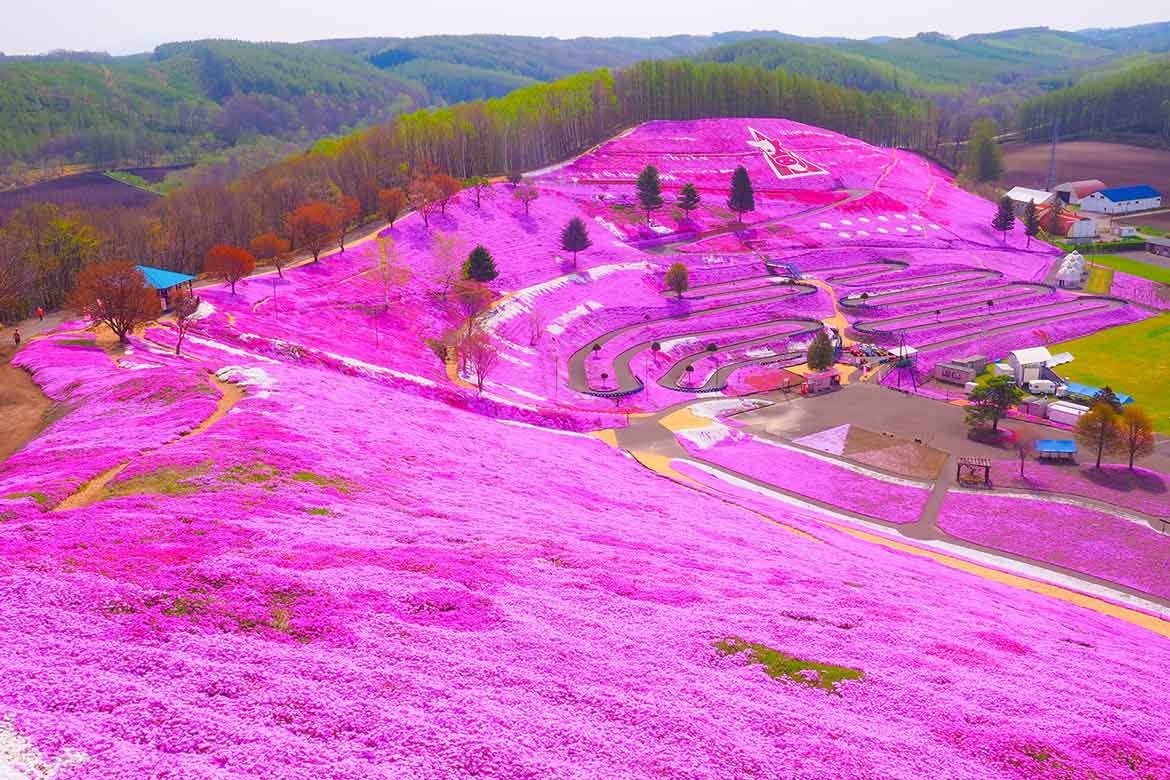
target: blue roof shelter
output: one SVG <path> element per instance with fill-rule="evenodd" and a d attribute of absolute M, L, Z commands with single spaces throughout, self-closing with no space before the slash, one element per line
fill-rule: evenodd
<path fill-rule="evenodd" d="M 1069 393 L 1091 399 L 1101 392 L 1101 388 L 1076 382 L 1067 382 L 1065 385 Z M 1124 393 L 1113 391 L 1119 402 L 1123 405 L 1132 403 L 1134 399 L 1130 396 Z"/>
<path fill-rule="evenodd" d="M 165 291 L 183 284 L 191 283 L 196 277 L 186 274 L 137 264 L 136 268 L 146 276 L 147 285 L 161 292 Z"/>
<path fill-rule="evenodd" d="M 1034 444 L 1038 457 L 1065 460 L 1074 460 L 1077 452 L 1077 445 L 1075 441 L 1071 440 L 1037 440 Z"/>

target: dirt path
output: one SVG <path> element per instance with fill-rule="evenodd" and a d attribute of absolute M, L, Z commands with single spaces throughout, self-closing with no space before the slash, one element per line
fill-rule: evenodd
<path fill-rule="evenodd" d="M 87 507 L 106 499 L 107 487 L 132 461 L 127 460 L 114 467 L 103 472 L 84 484 L 75 492 L 56 505 L 52 511 L 61 511 Z M 193 429 L 159 448 L 143 451 L 138 455 L 144 455 L 167 446 L 177 440 L 200 435 L 225 416 L 246 394 L 244 388 L 238 385 L 221 380 L 212 373 L 207 380 L 219 390 L 221 395 L 213 412 Z"/>

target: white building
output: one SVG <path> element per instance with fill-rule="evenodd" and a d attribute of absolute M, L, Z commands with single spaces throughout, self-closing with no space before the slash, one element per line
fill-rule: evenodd
<path fill-rule="evenodd" d="M 1052 355 L 1046 347 L 1033 347 L 1029 348 L 1014 350 L 1009 353 L 1008 363 L 1011 368 L 1013 376 L 1017 384 L 1024 385 L 1029 381 L 1041 379 L 1042 370 L 1047 366 L 1048 361 L 1052 360 Z"/>
<path fill-rule="evenodd" d="M 1039 207 L 1056 204 L 1058 200 L 1057 196 L 1050 192 L 1022 187 L 1014 187 L 1005 194 L 1013 203 L 1017 216 L 1022 216 L 1029 202 L 1035 203 Z"/>
<path fill-rule="evenodd" d="M 1082 199 L 1081 203 L 1083 210 L 1109 214 L 1124 214 L 1160 208 L 1162 204 L 1162 194 L 1147 185 L 1134 185 L 1136 186 L 1123 187 L 1100 190 Z"/>
<path fill-rule="evenodd" d="M 1067 237 L 1073 239 L 1092 239 L 1096 237 L 1097 233 L 1097 225 L 1096 220 L 1090 217 L 1081 217 L 1072 222 L 1067 233 Z"/>

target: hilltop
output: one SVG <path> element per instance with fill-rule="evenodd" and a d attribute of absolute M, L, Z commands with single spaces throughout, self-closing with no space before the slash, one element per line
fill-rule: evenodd
<path fill-rule="evenodd" d="M 1119 492 L 1055 500 L 943 489 L 931 515 L 932 483 L 887 459 L 864 464 L 839 457 L 857 435 L 834 430 L 794 444 L 753 425 L 751 415 L 794 409 L 777 393 L 748 398 L 759 367 L 800 363 L 802 342 L 825 322 L 847 334 L 909 332 L 925 363 L 978 346 L 997 356 L 1048 319 L 1053 338 L 1069 338 L 1152 314 L 1131 300 L 1064 294 L 1043 284 L 1056 252 L 991 230 L 992 205 L 958 189 L 944 171 L 920 157 L 789 120 L 760 118 L 644 123 L 576 158 L 528 175 L 539 196 L 527 209 L 501 181 L 478 204 L 467 191 L 431 217 L 412 214 L 312 263 L 201 291 L 199 321 L 178 357 L 172 322 L 151 323 L 120 350 L 106 332 L 71 322 L 24 347 L 15 357 L 57 405 L 46 428 L 3 465 L 0 498 L 0 756 L 55 768 L 58 777 L 180 776 L 581 778 L 596 777 L 1152 778 L 1170 774 L 1170 738 L 1158 719 L 1170 701 L 1157 680 L 1170 648 L 1168 546 L 1143 520 L 1158 497 Z M 477 395 L 475 370 L 443 348 L 472 327 L 446 286 L 453 263 L 479 242 L 495 256 L 494 303 L 477 318 L 501 356 Z M 632 183 L 646 163 L 659 166 L 668 204 L 688 181 L 701 192 L 699 209 L 639 215 Z M 725 205 L 727 182 L 737 164 L 749 170 L 758 203 L 741 224 Z M 583 217 L 594 242 L 575 261 L 559 248 L 560 231 L 573 215 Z M 690 289 L 667 295 L 662 277 L 673 262 L 689 267 Z M 1106 515 L 1105 502 L 1137 508 Z M 903 397 L 873 385 L 874 398 Z"/>

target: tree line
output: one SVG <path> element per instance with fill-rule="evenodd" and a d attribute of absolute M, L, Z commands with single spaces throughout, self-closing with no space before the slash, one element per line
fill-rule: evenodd
<path fill-rule="evenodd" d="M 1052 125 L 1059 119 L 1061 134 L 1092 134 L 1131 133 L 1146 134 L 1170 140 L 1170 61 L 1164 60 L 1133 67 L 1112 75 L 1091 80 L 1029 100 L 1020 109 L 1019 124 L 1029 138 L 1044 140 L 1050 138 Z"/>
<path fill-rule="evenodd" d="M 199 273 L 212 246 L 250 247 L 262 235 L 316 255 L 328 239 L 365 220 L 407 207 L 423 209 L 452 196 L 461 186 L 482 187 L 485 175 L 509 175 L 546 165 L 582 151 L 629 125 L 651 119 L 686 119 L 714 116 L 780 116 L 854 135 L 874 143 L 926 149 L 934 142 L 937 120 L 929 103 L 899 95 L 859 92 L 806 77 L 754 66 L 647 61 L 617 72 L 601 69 L 521 89 L 500 98 L 414 112 L 337 140 L 317 144 L 312 149 L 231 181 L 197 179 L 145 209 L 70 210 L 41 204 L 26 205 L 14 212 L 0 229 L 0 319 L 24 317 L 39 304 L 51 309 L 61 305 L 82 267 L 98 260 L 122 259 L 188 273 Z M 298 230 L 297 211 L 310 208 L 329 226 L 329 230 Z"/>

